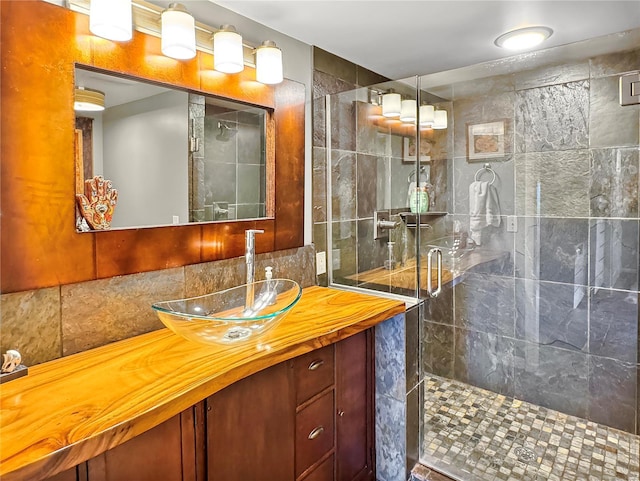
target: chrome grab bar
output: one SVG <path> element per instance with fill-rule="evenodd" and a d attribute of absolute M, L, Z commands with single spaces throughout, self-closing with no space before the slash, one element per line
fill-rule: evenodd
<path fill-rule="evenodd" d="M 442 251 L 438 248 L 432 248 L 429 252 L 427 256 L 427 290 L 428 294 L 432 297 L 437 297 L 441 293 L 442 289 Z M 433 290 L 432 274 L 433 261 L 432 259 L 435 252 L 437 256 L 437 286 L 435 290 Z"/>

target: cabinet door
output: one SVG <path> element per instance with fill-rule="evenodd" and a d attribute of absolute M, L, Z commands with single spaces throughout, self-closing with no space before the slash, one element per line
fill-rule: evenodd
<path fill-rule="evenodd" d="M 59 473 L 53 476 L 46 479 L 46 481 L 86 481 L 86 466 L 84 462 L 80 465 L 72 468 Z"/>
<path fill-rule="evenodd" d="M 295 411 L 291 362 L 284 362 L 235 383 L 207 399 L 207 443 L 208 481 L 286 481 L 294 479 L 294 421 Z"/>
<path fill-rule="evenodd" d="M 193 407 L 183 413 L 170 419 L 150 430 L 88 461 L 88 473 L 90 481 L 195 481 L 196 461 L 195 451 Z"/>
<path fill-rule="evenodd" d="M 372 332 L 369 330 L 348 338 L 336 344 L 336 427 L 337 431 L 336 446 L 337 451 L 336 460 L 337 481 L 367 480 L 373 478 L 373 394 L 372 390 L 373 378 Z"/>

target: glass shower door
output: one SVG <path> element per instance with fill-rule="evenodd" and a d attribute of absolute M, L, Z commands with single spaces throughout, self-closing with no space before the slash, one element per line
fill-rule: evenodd
<path fill-rule="evenodd" d="M 327 223 L 329 284 L 355 287 L 415 298 L 418 291 L 415 230 L 408 229 L 404 214 L 410 211 L 409 202 L 417 173 L 416 146 L 416 77 L 354 90 L 328 96 L 326 107 Z M 397 102 L 397 110 L 383 103 L 384 96 L 391 93 Z"/>
<path fill-rule="evenodd" d="M 616 35 L 543 51 L 420 78 L 420 89 L 450 101 L 450 129 L 447 141 L 448 217 L 439 220 L 421 238 L 422 253 L 433 245 L 459 246 L 450 252 L 460 267 L 439 297 L 425 300 L 422 311 L 421 355 L 422 429 L 419 440 L 421 462 L 456 479 L 625 479 L 639 476 L 638 399 L 638 248 L 639 230 L 638 191 L 640 106 L 621 106 L 618 97 L 619 76 L 638 71 L 637 33 L 626 36 Z M 593 41 L 605 52 L 593 57 Z"/>

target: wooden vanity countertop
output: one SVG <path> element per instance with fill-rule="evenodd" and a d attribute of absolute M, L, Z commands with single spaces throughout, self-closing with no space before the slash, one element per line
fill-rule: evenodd
<path fill-rule="evenodd" d="M 367 329 L 406 310 L 403 302 L 370 295 L 314 286 L 304 289 L 300 301 L 279 324 L 256 341 L 236 346 L 208 346 L 186 341 L 166 328 L 31 367 L 28 376 L 0 385 L 0 478 L 4 481 L 42 479 L 81 463 L 158 425 L 227 386 L 265 368 L 335 342 Z"/>

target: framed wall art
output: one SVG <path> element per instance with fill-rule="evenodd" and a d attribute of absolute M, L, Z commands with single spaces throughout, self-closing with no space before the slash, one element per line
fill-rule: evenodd
<path fill-rule="evenodd" d="M 402 156 L 402 161 L 405 163 L 412 163 L 416 161 L 416 140 L 415 136 L 410 136 L 408 137 L 403 137 Z M 432 145 L 430 141 L 422 138 L 420 144 L 420 163 L 426 163 L 431 161 L 431 156 L 430 156 Z"/>
<path fill-rule="evenodd" d="M 505 120 L 494 121 L 494 122 L 467 124 L 467 143 L 468 161 L 484 161 L 490 159 L 497 159 L 505 156 Z"/>

